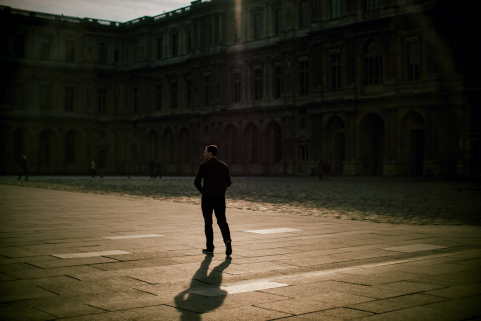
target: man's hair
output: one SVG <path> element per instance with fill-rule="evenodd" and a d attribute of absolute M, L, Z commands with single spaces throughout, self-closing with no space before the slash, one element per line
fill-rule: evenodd
<path fill-rule="evenodd" d="M 208 152 L 212 152 L 212 155 L 215 156 L 217 155 L 217 146 L 213 145 L 210 145 L 206 147 Z"/>

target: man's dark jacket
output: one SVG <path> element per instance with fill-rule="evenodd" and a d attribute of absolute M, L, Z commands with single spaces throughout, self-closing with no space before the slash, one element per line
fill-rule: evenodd
<path fill-rule="evenodd" d="M 194 181 L 194 184 L 198 190 L 202 193 L 203 196 L 225 196 L 225 194 L 227 187 L 231 186 L 231 180 L 228 167 L 224 162 L 220 161 L 216 158 L 212 158 L 200 164 L 198 172 Z M 203 178 L 203 187 L 201 184 Z"/>

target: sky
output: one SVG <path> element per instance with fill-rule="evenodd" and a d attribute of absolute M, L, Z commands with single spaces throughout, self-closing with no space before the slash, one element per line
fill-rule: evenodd
<path fill-rule="evenodd" d="M 0 0 L 0 5 L 26 10 L 56 14 L 62 14 L 68 16 L 83 18 L 87 17 L 96 19 L 123 22 L 129 21 L 144 16 L 155 16 L 162 13 L 178 9 L 183 7 L 190 6 L 192 0 Z"/>

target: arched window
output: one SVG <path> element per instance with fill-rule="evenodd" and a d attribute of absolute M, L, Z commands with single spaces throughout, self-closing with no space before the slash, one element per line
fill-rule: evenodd
<path fill-rule="evenodd" d="M 281 128 L 277 122 L 271 122 L 268 126 L 266 132 L 266 147 L 268 158 L 271 162 L 280 162 L 282 158 L 282 143 Z"/>
<path fill-rule="evenodd" d="M 225 145 L 223 149 L 224 151 L 223 155 L 227 162 L 235 162 L 238 160 L 238 156 L 237 152 L 238 150 L 237 141 L 238 143 L 237 134 L 237 130 L 233 125 L 230 125 L 225 129 L 224 133 L 224 137 Z"/>
<path fill-rule="evenodd" d="M 72 129 L 71 131 L 67 132 L 65 136 L 65 162 L 68 163 L 74 163 L 75 161 L 75 133 Z"/>
<path fill-rule="evenodd" d="M 25 151 L 24 141 L 25 135 L 23 130 L 21 129 L 17 129 L 14 133 L 14 153 L 15 161 L 17 161 L 24 155 Z"/>
<path fill-rule="evenodd" d="M 246 127 L 245 134 L 243 138 L 245 142 L 245 148 L 246 160 L 249 162 L 254 164 L 259 162 L 259 135 L 257 126 L 251 123 Z"/>
<path fill-rule="evenodd" d="M 190 134 L 188 130 L 184 128 L 184 129 L 181 130 L 179 137 L 179 150 L 181 158 L 181 163 L 190 163 L 192 155 L 191 150 L 191 139 Z"/>
<path fill-rule="evenodd" d="M 164 133 L 162 139 L 162 144 L 163 162 L 167 164 L 173 164 L 174 162 L 175 157 L 174 150 L 174 144 L 172 131 L 168 128 Z"/>
<path fill-rule="evenodd" d="M 40 162 L 45 163 L 51 162 L 50 161 L 50 135 L 48 131 L 43 131 L 40 135 Z"/>
<path fill-rule="evenodd" d="M 379 85 L 383 83 L 383 69 L 384 60 L 383 62 L 384 51 L 384 47 L 380 41 L 375 40 L 370 42 L 365 51 L 364 56 L 364 86 Z"/>

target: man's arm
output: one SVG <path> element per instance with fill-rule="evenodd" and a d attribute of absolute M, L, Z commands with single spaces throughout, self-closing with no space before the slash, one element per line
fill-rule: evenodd
<path fill-rule="evenodd" d="M 204 171 L 202 167 L 202 165 L 200 165 L 196 176 L 194 182 L 195 187 L 202 193 L 203 192 L 203 188 L 201 184 L 202 180 L 204 176 Z"/>

